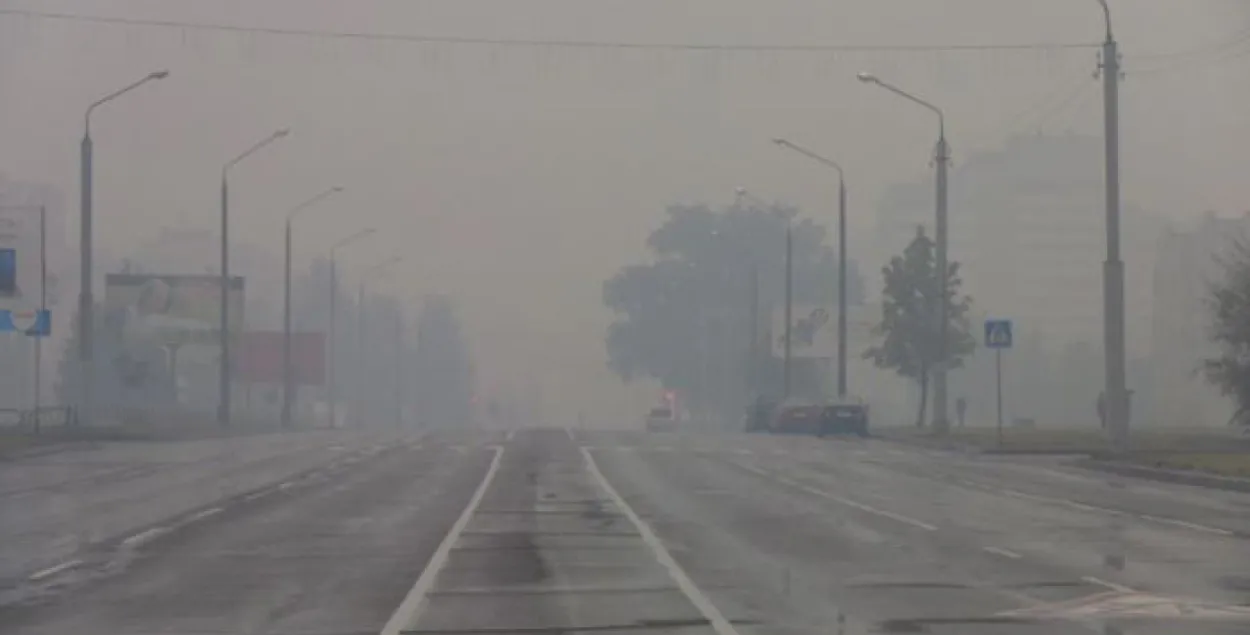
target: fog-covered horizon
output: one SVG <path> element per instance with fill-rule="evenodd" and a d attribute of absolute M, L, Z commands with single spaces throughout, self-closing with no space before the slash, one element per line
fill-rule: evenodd
<path fill-rule="evenodd" d="M 68 205 L 71 251 L 76 244 L 78 143 L 85 104 L 155 69 L 168 68 L 172 76 L 95 113 L 97 243 L 100 253 L 123 255 L 157 239 L 163 227 L 216 232 L 220 165 L 275 129 L 289 127 L 293 134 L 232 173 L 234 244 L 279 254 L 285 210 L 333 184 L 348 190 L 299 219 L 296 267 L 363 225 L 379 228 L 379 236 L 344 256 L 348 273 L 399 252 L 405 261 L 378 287 L 415 306 L 425 293 L 449 292 L 461 307 L 484 390 L 542 394 L 558 424 L 570 423 L 576 411 L 598 409 L 606 419 L 630 416 L 655 396 L 652 386 L 625 393 L 605 365 L 601 284 L 622 265 L 646 259 L 644 241 L 672 203 L 730 204 L 739 185 L 767 200 L 784 200 L 823 222 L 830 218 L 834 193 L 832 173 L 773 147 L 769 139 L 784 136 L 842 161 L 851 187 L 851 230 L 866 235 L 876 228 L 875 206 L 890 185 L 929 179 L 934 123 L 928 112 L 854 81 L 855 72 L 868 69 L 944 107 L 956 168 L 973 155 L 1002 148 L 1014 135 L 1102 133 L 1095 46 L 1014 50 L 905 50 L 921 45 L 1094 44 L 1103 36 L 1100 10 L 1094 0 L 961 0 L 731 1 L 271 0 L 264 2 L 181 0 L 8 0 L 0 8 L 260 27 L 490 39 L 709 44 L 892 46 L 900 48 L 829 51 L 697 50 L 391 41 L 109 24 L 0 14 L 0 174 L 58 187 Z M 1250 8 L 1237 0 L 1110 0 L 1124 54 L 1123 117 L 1125 204 L 1167 220 L 1211 209 L 1231 216 L 1249 208 L 1250 185 L 1241 174 L 1250 96 Z M 881 262 L 861 262 L 860 271 L 874 276 Z M 187 272 L 217 265 L 210 253 Z M 234 271 L 272 280 L 278 272 Z"/>

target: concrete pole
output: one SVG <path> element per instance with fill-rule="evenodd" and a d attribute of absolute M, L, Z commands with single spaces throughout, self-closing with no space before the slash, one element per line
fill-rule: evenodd
<path fill-rule="evenodd" d="M 88 120 L 80 150 L 80 273 L 78 353 L 80 376 L 80 392 L 77 405 L 77 423 L 88 427 L 92 422 L 94 409 L 93 390 L 94 371 L 93 356 L 93 311 L 94 307 L 93 292 L 93 147 Z"/>
<path fill-rule="evenodd" d="M 337 362 L 336 357 L 337 350 L 336 341 L 337 285 L 337 268 L 336 259 L 332 251 L 330 262 L 330 291 L 328 341 L 327 345 L 328 351 L 328 359 L 327 396 L 330 424 L 332 428 L 337 426 L 337 404 L 336 371 Z"/>
<path fill-rule="evenodd" d="M 784 319 L 784 351 L 783 374 L 783 401 L 789 398 L 791 393 L 792 329 L 793 244 L 792 221 L 786 220 L 785 252 Z"/>
<path fill-rule="evenodd" d="M 1121 452 L 1127 450 L 1128 438 L 1124 288 L 1124 267 L 1120 251 L 1119 102 L 1118 85 L 1121 72 L 1118 48 L 1111 29 L 1110 13 L 1108 9 L 1106 39 L 1103 45 L 1101 69 L 1104 92 L 1106 255 L 1103 274 L 1104 284 L 1104 339 L 1106 411 L 1112 449 Z"/>
<path fill-rule="evenodd" d="M 229 208 L 227 172 L 223 170 L 222 174 L 220 196 L 220 261 L 221 265 L 219 331 L 220 356 L 219 363 L 219 390 L 218 421 L 221 426 L 229 426 L 231 421 L 230 335 L 228 330 L 229 304 L 229 281 L 228 216 Z"/>
<path fill-rule="evenodd" d="M 936 147 L 936 267 L 938 298 L 938 324 L 937 361 L 934 372 L 934 401 L 932 415 L 933 427 L 938 430 L 945 430 L 949 427 L 947 371 L 949 364 L 949 345 L 948 258 L 948 222 L 947 217 L 949 147 L 946 140 L 943 127 Z"/>
<path fill-rule="evenodd" d="M 281 427 L 290 427 L 292 423 L 292 408 L 294 400 L 294 385 L 290 351 L 291 345 L 291 274 L 292 244 L 292 217 L 288 215 L 285 226 L 284 273 L 283 298 L 283 346 L 282 350 L 283 364 L 283 399 L 281 411 Z"/>
<path fill-rule="evenodd" d="M 837 396 L 843 400 L 847 395 L 847 289 L 847 194 L 844 180 L 840 174 L 839 183 L 839 214 L 838 218 L 839 234 L 839 254 L 838 301 L 839 305 L 838 314 L 838 343 Z"/>

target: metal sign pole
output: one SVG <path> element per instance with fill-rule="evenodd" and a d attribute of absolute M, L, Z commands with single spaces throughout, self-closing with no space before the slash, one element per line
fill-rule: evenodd
<path fill-rule="evenodd" d="M 996 402 L 997 424 L 997 444 L 1000 449 L 1003 447 L 1003 409 L 1002 386 L 1002 348 L 996 348 Z"/>

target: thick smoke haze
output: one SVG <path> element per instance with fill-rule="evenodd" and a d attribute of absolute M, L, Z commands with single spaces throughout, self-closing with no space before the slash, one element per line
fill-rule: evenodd
<path fill-rule="evenodd" d="M 232 175 L 234 245 L 254 255 L 239 271 L 259 293 L 280 281 L 282 222 L 287 209 L 332 184 L 348 188 L 341 197 L 300 218 L 295 266 L 304 267 L 339 238 L 365 226 L 378 227 L 377 238 L 344 254 L 345 277 L 395 253 L 405 259 L 376 289 L 398 295 L 415 316 L 420 297 L 437 292 L 452 296 L 462 313 L 481 389 L 539 403 L 549 423 L 569 424 L 584 410 L 592 424 L 616 424 L 651 405 L 654 386 L 623 387 L 605 365 L 602 284 L 619 266 L 645 258 L 644 241 L 671 203 L 729 204 L 738 185 L 767 200 L 781 199 L 824 223 L 831 217 L 835 193 L 833 175 L 774 148 L 768 139 L 785 136 L 840 159 L 851 187 L 851 232 L 872 232 L 875 203 L 891 184 L 928 179 L 935 124 L 925 111 L 854 81 L 855 72 L 868 69 L 944 107 L 956 165 L 974 153 L 999 149 L 1013 136 L 1039 133 L 1101 134 L 1101 98 L 1093 73 L 1103 20 L 1095 0 L 689 0 L 212 0 L 9 0 L 0 9 L 264 27 L 481 39 L 864 46 L 840 51 L 684 50 L 370 40 L 121 25 L 0 14 L 0 174 L 56 186 L 66 201 L 77 201 L 78 142 L 87 103 L 155 69 L 168 68 L 172 76 L 95 114 L 97 249 L 101 258 L 121 259 L 173 227 L 216 233 L 220 165 L 277 128 L 291 127 L 291 137 L 250 160 Z M 1243 151 L 1250 136 L 1250 9 L 1243 0 L 1111 0 L 1124 55 L 1123 114 L 1125 203 L 1167 219 L 1210 209 L 1231 215 L 1249 207 Z M 907 46 L 1046 44 L 1021 50 L 904 50 Z M 184 272 L 216 271 L 215 253 L 187 254 Z M 70 204 L 68 250 L 76 249 L 76 205 Z M 1130 277 L 1151 275 L 1134 266 L 1132 252 L 1125 254 Z M 882 263 L 869 261 L 859 269 L 875 273 Z"/>

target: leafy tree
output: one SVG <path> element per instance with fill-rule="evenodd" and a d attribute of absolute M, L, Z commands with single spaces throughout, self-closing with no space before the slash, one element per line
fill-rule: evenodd
<path fill-rule="evenodd" d="M 882 269 L 884 281 L 881 322 L 873 330 L 874 335 L 882 338 L 881 343 L 868 349 L 862 356 L 881 368 L 891 369 L 901 376 L 918 381 L 921 395 L 916 422 L 916 427 L 923 427 L 927 403 L 929 380 L 933 369 L 944 361 L 949 369 L 959 367 L 976 346 L 971 332 L 968 315 L 972 299 L 960 295 L 959 263 L 948 262 L 946 301 L 949 321 L 946 360 L 940 359 L 938 341 L 940 329 L 938 321 L 939 299 L 942 294 L 936 283 L 935 243 L 924 234 L 922 226 L 901 255 L 893 257 L 888 265 Z"/>
<path fill-rule="evenodd" d="M 1236 408 L 1229 424 L 1250 425 L 1250 362 L 1250 243 L 1238 238 L 1233 242 L 1228 254 L 1218 259 L 1224 271 L 1224 280 L 1211 285 L 1207 302 L 1210 317 L 1209 338 L 1219 349 L 1219 354 L 1203 361 L 1203 370 L 1208 380 L 1224 394 L 1234 400 Z"/>
<path fill-rule="evenodd" d="M 657 379 L 665 388 L 677 391 L 688 407 L 710 414 L 731 414 L 746 385 L 761 393 L 767 380 L 759 370 L 766 362 L 768 337 L 764 337 L 772 307 L 780 307 L 784 297 L 785 217 L 798 211 L 781 205 L 768 208 L 738 204 L 717 211 L 702 205 L 676 205 L 668 208 L 666 222 L 649 236 L 646 245 L 655 258 L 649 263 L 624 267 L 603 285 L 604 304 L 617 315 L 607 331 L 606 344 L 610 368 L 626 381 L 639 376 Z M 825 244 L 826 230 L 811 220 L 794 221 L 794 302 L 831 305 L 836 293 L 837 267 L 834 251 Z M 758 293 L 760 312 L 755 321 L 755 354 L 759 363 L 751 376 L 753 291 Z M 851 268 L 848 287 L 849 303 L 861 303 L 862 287 L 857 273 Z M 753 289 L 752 278 L 758 276 L 758 282 Z"/>

